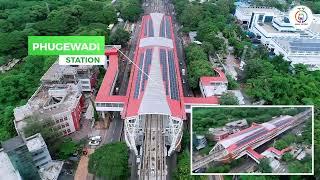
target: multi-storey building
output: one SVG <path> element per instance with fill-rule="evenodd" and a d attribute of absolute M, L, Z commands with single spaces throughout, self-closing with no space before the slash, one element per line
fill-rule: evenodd
<path fill-rule="evenodd" d="M 15 119 L 14 121 L 15 127 L 18 133 L 23 135 L 23 128 L 26 127 L 29 118 L 33 119 L 42 120 L 48 120 L 53 121 L 53 126 L 57 128 L 64 136 L 80 129 L 80 118 L 84 104 L 84 98 L 79 89 L 79 84 L 42 84 L 38 89 L 28 101 L 26 105 L 21 106 L 14 109 L 14 113 Z"/>
<path fill-rule="evenodd" d="M 48 179 L 52 180 L 56 180 L 62 168 L 63 162 L 59 161 L 52 161 L 51 157 L 47 148 L 46 144 L 41 135 L 39 133 L 26 138 L 21 137 L 23 136 L 17 136 L 1 143 L 3 148 L 0 151 L 0 175 L 1 179 L 10 180 L 32 179 L 33 180 L 42 179 L 46 180 Z"/>
<path fill-rule="evenodd" d="M 98 70 L 96 66 L 88 65 L 71 66 L 67 65 L 59 65 L 57 61 L 56 63 L 55 63 L 51 66 L 41 79 L 42 84 L 62 84 L 71 83 L 78 84 L 79 82 L 79 87 L 81 91 L 86 92 L 92 92 L 97 80 Z"/>
<path fill-rule="evenodd" d="M 246 29 L 255 34 L 257 38 L 261 41 L 261 43 L 267 47 L 269 51 L 277 55 L 283 55 L 285 60 L 290 61 L 294 64 L 302 63 L 308 66 L 310 70 L 319 69 L 320 65 L 320 52 L 319 48 L 320 42 L 320 19 L 319 15 L 314 15 L 313 20 L 309 28 L 303 31 L 294 27 L 290 21 L 289 16 L 287 12 L 282 12 L 274 8 L 258 7 L 240 7 L 240 6 L 236 8 L 235 16 L 241 25 Z"/>

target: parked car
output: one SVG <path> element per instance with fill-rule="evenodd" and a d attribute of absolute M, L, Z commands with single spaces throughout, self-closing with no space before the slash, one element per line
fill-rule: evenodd
<path fill-rule="evenodd" d="M 100 143 L 100 141 L 91 140 L 90 142 L 89 140 L 89 145 L 92 146 L 98 146 Z"/>
<path fill-rule="evenodd" d="M 96 141 L 101 142 L 102 141 L 101 136 L 95 136 L 88 138 L 92 141 Z"/>

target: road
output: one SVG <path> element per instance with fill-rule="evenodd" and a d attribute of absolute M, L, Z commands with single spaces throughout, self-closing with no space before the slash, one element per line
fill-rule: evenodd
<path fill-rule="evenodd" d="M 108 130 L 106 130 L 104 136 L 101 138 L 103 139 L 102 144 L 107 144 L 113 142 L 120 141 L 123 130 L 123 125 L 124 123 L 120 116 L 119 112 L 114 112 L 114 117 L 111 122 Z"/>

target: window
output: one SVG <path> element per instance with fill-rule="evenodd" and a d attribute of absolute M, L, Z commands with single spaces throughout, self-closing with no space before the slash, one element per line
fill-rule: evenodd
<path fill-rule="evenodd" d="M 65 134 L 67 134 L 67 131 L 65 130 L 62 132 Z"/>
<path fill-rule="evenodd" d="M 65 117 L 64 116 L 64 120 L 67 120 L 69 118 Z"/>
<path fill-rule="evenodd" d="M 59 120 L 56 120 L 56 123 L 59 123 Z"/>
<path fill-rule="evenodd" d="M 66 130 L 68 131 L 66 132 L 71 133 L 71 130 L 69 129 Z"/>
<path fill-rule="evenodd" d="M 63 122 L 63 119 L 61 117 L 60 122 Z"/>
<path fill-rule="evenodd" d="M 66 123 L 66 127 L 70 126 L 69 125 L 69 123 Z"/>
<path fill-rule="evenodd" d="M 62 128 L 66 127 L 64 126 L 66 125 L 61 125 Z"/>

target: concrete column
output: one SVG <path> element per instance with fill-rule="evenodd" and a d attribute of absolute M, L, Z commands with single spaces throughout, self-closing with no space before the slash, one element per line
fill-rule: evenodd
<path fill-rule="evenodd" d="M 103 120 L 104 118 L 105 120 L 105 112 L 103 112 L 105 111 L 101 112 Z"/>

